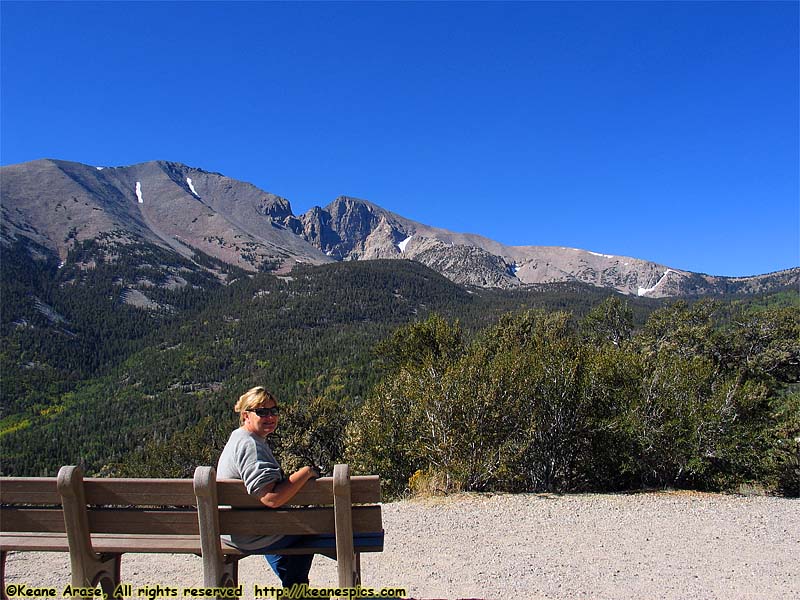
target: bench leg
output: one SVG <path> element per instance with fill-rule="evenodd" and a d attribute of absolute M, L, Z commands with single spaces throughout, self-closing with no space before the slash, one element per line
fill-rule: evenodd
<path fill-rule="evenodd" d="M 238 584 L 238 571 L 239 557 L 229 557 L 226 562 L 223 572 L 223 579 L 220 584 L 221 587 L 236 587 Z"/>
<path fill-rule="evenodd" d="M 77 587 L 95 587 L 99 585 L 110 600 L 123 600 L 121 595 L 114 595 L 114 591 L 120 582 L 121 576 L 120 570 L 121 564 L 121 554 L 105 554 L 92 557 L 82 557 L 77 560 L 73 557 L 72 572 L 72 584 Z"/>
<path fill-rule="evenodd" d="M 114 595 L 115 590 L 121 581 L 121 554 L 113 554 L 107 561 L 103 562 L 104 570 L 98 576 L 95 585 L 100 584 L 106 596 L 109 600 L 123 600 L 122 594 Z"/>
<path fill-rule="evenodd" d="M 360 552 L 355 552 L 355 575 L 354 586 L 357 586 L 361 584 L 361 567 Z"/>
<path fill-rule="evenodd" d="M 204 585 L 207 587 L 236 587 L 238 584 L 238 566 L 240 557 L 236 556 L 226 556 L 218 561 L 212 561 L 204 557 Z"/>

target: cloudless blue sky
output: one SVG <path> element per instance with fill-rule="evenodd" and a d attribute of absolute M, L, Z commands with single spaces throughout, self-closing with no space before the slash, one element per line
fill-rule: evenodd
<path fill-rule="evenodd" d="M 5 165 L 46 157 L 114 167 L 162 158 L 221 173 L 290 199 L 295 215 L 344 195 L 365 198 L 410 219 L 456 231 L 479 233 L 507 244 L 567 246 L 652 260 L 673 267 L 721 275 L 747 275 L 800 266 L 799 4 L 795 2 L 385 3 L 122 3 L 22 3 L 0 2 L 0 162 Z"/>

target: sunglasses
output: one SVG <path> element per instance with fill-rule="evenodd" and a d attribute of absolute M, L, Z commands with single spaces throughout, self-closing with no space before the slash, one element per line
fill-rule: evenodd
<path fill-rule="evenodd" d="M 271 408 L 264 408 L 248 409 L 247 412 L 251 412 L 255 414 L 260 417 L 274 416 L 278 416 L 279 412 L 279 407 L 273 407 Z"/>

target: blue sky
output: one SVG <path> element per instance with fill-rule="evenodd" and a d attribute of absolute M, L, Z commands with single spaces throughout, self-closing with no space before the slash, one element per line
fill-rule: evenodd
<path fill-rule="evenodd" d="M 478 233 L 508 244 L 568 246 L 653 260 L 672 267 L 721 275 L 750 275 L 800 265 L 800 165 L 798 2 L 454 3 L 24 3 L 0 2 L 0 162 L 5 165 L 46 157 L 117 166 L 158 159 L 174 160 L 244 180 L 289 199 L 296 214 L 344 194 L 367 199 L 406 217 L 450 230 Z"/>

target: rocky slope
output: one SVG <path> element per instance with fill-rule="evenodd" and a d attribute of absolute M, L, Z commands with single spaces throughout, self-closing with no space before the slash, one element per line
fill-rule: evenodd
<path fill-rule="evenodd" d="M 299 217 L 293 214 L 289 201 L 261 190 L 252 185 L 178 163 L 156 161 L 125 167 L 103 168 L 56 160 L 39 160 L 0 169 L 0 196 L 2 200 L 2 237 L 6 243 L 21 236 L 53 251 L 64 261 L 70 249 L 83 240 L 100 240 L 107 248 L 105 259 L 111 259 L 120 252 L 119 247 L 133 242 L 154 244 L 196 262 L 199 268 L 209 268 L 200 257 L 206 256 L 249 271 L 266 270 L 285 274 L 297 263 L 319 264 L 333 261 L 393 258 L 419 261 L 461 285 L 512 289 L 532 284 L 568 281 L 583 282 L 629 294 L 652 297 L 708 294 L 761 292 L 800 284 L 800 269 L 744 278 L 726 278 L 688 272 L 636 258 L 615 256 L 571 248 L 536 246 L 507 246 L 479 235 L 458 233 L 414 222 L 365 200 L 341 196 L 325 207 L 314 207 Z"/>
<path fill-rule="evenodd" d="M 56 252 L 63 260 L 76 242 L 101 237 L 118 241 L 139 241 L 152 243 L 172 250 L 185 257 L 193 257 L 196 250 L 250 271 L 267 266 L 288 270 L 298 262 L 322 263 L 331 261 L 292 232 L 275 223 L 292 214 L 288 200 L 264 192 L 249 184 L 181 164 L 159 161 L 118 168 L 102 168 L 56 160 L 39 160 L 1 168 L 0 190 L 4 236 L 25 236 Z"/>
<path fill-rule="evenodd" d="M 456 233 L 411 221 L 364 200 L 340 196 L 325 208 L 315 207 L 299 218 L 304 227 L 298 233 L 328 255 L 340 260 L 361 260 L 375 258 L 403 258 L 419 261 L 460 284 L 484 287 L 514 288 L 531 284 L 576 281 L 613 289 L 622 293 L 653 297 L 731 293 L 755 293 L 792 285 L 797 286 L 800 281 L 800 269 L 744 278 L 717 277 L 680 270 L 636 258 L 609 255 L 573 248 L 538 246 L 507 246 L 479 235 Z"/>

